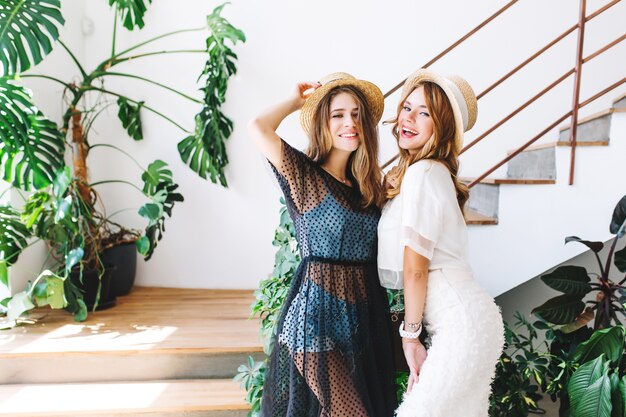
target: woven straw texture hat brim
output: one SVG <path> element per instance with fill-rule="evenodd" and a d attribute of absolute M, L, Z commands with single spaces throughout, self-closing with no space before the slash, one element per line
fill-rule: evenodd
<path fill-rule="evenodd" d="M 427 82 L 433 82 L 442 88 L 448 98 L 454 113 L 456 128 L 455 143 L 458 150 L 462 149 L 463 141 L 463 133 L 471 129 L 474 125 L 476 121 L 478 112 L 476 95 L 470 85 L 462 78 L 458 76 L 452 76 L 444 77 L 428 69 L 420 69 L 411 75 L 406 81 L 403 87 L 402 94 L 402 101 L 406 100 L 408 96 L 417 86 Z"/>
<path fill-rule="evenodd" d="M 321 100 L 335 88 L 342 86 L 351 86 L 357 89 L 363 94 L 370 109 L 372 119 L 374 123 L 378 124 L 382 116 L 384 108 L 384 96 L 380 89 L 373 83 L 363 80 L 359 80 L 347 73 L 334 73 L 328 75 L 320 80 L 322 86 L 317 88 L 306 101 L 302 108 L 300 116 L 300 123 L 305 132 L 309 133 L 313 117 Z"/>

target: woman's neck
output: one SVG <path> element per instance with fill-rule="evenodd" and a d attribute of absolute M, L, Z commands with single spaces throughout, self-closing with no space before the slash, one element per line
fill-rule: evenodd
<path fill-rule="evenodd" d="M 351 152 L 342 151 L 334 149 L 331 150 L 326 159 L 322 165 L 323 168 L 334 176 L 341 180 L 346 180 L 346 175 L 347 167 Z"/>

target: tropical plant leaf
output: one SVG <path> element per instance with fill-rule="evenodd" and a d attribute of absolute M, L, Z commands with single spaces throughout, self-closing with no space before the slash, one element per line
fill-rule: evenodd
<path fill-rule="evenodd" d="M 612 408 L 611 417 L 623 417 L 625 409 L 624 408 L 624 401 L 620 387 L 620 381 L 619 376 L 615 373 L 610 373 L 611 389 L 611 396 Z"/>
<path fill-rule="evenodd" d="M 162 238 L 164 230 L 165 216 L 171 217 L 174 203 L 184 201 L 184 197 L 179 193 L 175 192 L 178 187 L 173 181 L 171 172 L 166 163 L 160 160 L 156 160 L 148 166 L 147 170 L 141 175 L 144 182 L 143 193 L 153 201 L 143 205 L 139 210 L 139 214 L 148 220 L 148 225 L 143 236 L 137 241 L 137 250 L 144 256 L 146 260 L 150 259 L 157 244 Z"/>
<path fill-rule="evenodd" d="M 130 137 L 137 141 L 142 140 L 143 139 L 142 124 L 140 114 L 141 109 L 145 103 L 142 101 L 135 104 L 120 96 L 117 101 L 119 107 L 118 116 L 123 125 Z"/>
<path fill-rule="evenodd" d="M 9 322 L 14 322 L 18 318 L 25 312 L 35 307 L 31 300 L 29 291 L 24 291 L 14 295 L 8 303 L 8 307 L 7 318 Z"/>
<path fill-rule="evenodd" d="M 621 409 L 625 411 L 626 411 L 626 376 L 625 374 L 619 382 L 618 390 L 619 390 L 621 401 L 622 402 Z"/>
<path fill-rule="evenodd" d="M 562 333 L 567 334 L 574 332 L 579 329 L 586 326 L 590 321 L 594 319 L 594 313 L 592 308 L 587 307 L 573 322 L 563 326 L 559 329 Z"/>
<path fill-rule="evenodd" d="M 580 344 L 577 348 L 574 355 L 574 359 L 580 363 L 585 363 L 598 357 L 604 355 L 611 362 L 619 362 L 621 358 L 624 346 L 624 327 L 620 326 L 616 326 L 600 330 L 596 330 L 592 335 L 590 339 Z"/>
<path fill-rule="evenodd" d="M 0 283 L 1 283 L 8 287 L 8 268 L 7 261 L 3 259 L 0 259 Z M 1 307 L 0 310 L 1 312 Z"/>
<path fill-rule="evenodd" d="M 574 266 L 561 266 L 550 273 L 541 276 L 541 280 L 551 288 L 569 295 L 582 297 L 592 290 L 589 284 L 590 279 L 586 270 L 584 267 Z"/>
<path fill-rule="evenodd" d="M 602 242 L 584 240 L 576 236 L 570 236 L 565 238 L 565 244 L 572 242 L 578 242 L 583 244 L 596 253 L 600 252 L 603 249 L 604 245 Z"/>
<path fill-rule="evenodd" d="M 592 361 L 582 364 L 572 375 L 568 383 L 567 389 L 570 400 L 571 409 L 576 408 L 582 400 L 589 387 L 601 379 L 603 375 L 608 375 L 609 363 L 602 355 Z"/>
<path fill-rule="evenodd" d="M 565 294 L 553 298 L 547 301 L 542 305 L 533 309 L 531 313 L 537 315 L 547 321 L 554 324 L 568 324 L 575 320 L 584 309 L 585 305 L 580 297 Z"/>
<path fill-rule="evenodd" d="M 611 223 L 610 224 L 610 232 L 617 235 L 620 239 L 626 232 L 626 195 L 621 198 L 621 199 L 617 204 L 614 210 Z"/>
<path fill-rule="evenodd" d="M 55 123 L 47 119 L 36 107 L 32 102 L 30 92 L 7 77 L 0 77 L 0 108 L 4 110 L 0 112 L 0 169 L 3 179 L 24 190 L 40 189 L 50 184 L 55 177 L 57 172 L 64 166 L 64 154 L 65 146 L 63 134 L 59 131 Z"/>
<path fill-rule="evenodd" d="M 614 253 L 614 261 L 615 265 L 621 273 L 622 272 L 626 272 L 626 247 L 624 247 L 624 248 Z"/>
<path fill-rule="evenodd" d="M 597 381 L 592 384 L 583 392 L 579 401 L 570 409 L 570 417 L 588 417 L 592 416 L 597 417 L 611 417 L 612 408 L 611 393 L 611 383 L 609 377 L 605 374 L 600 377 Z"/>
<path fill-rule="evenodd" d="M 64 279 L 50 271 L 46 270 L 40 274 L 36 281 L 36 283 L 33 287 L 32 291 L 35 302 L 38 307 L 43 307 L 48 305 L 54 309 L 59 309 L 64 308 L 67 304 L 64 293 Z"/>
<path fill-rule="evenodd" d="M 58 27 L 63 25 L 65 21 L 61 13 L 59 0 L 0 0 L 0 64 L 3 70 L 0 74 L 7 75 L 23 72 L 42 61 L 44 57 L 52 51 L 54 42 L 59 38 Z"/>
<path fill-rule="evenodd" d="M 136 28 L 142 29 L 145 24 L 143 18 L 147 10 L 147 4 L 151 4 L 153 0 L 109 0 L 109 6 L 114 5 L 120 12 L 120 19 L 123 23 L 124 27 L 131 31 Z"/>
<path fill-rule="evenodd" d="M 16 262 L 20 253 L 27 247 L 27 240 L 31 235 L 27 227 L 22 222 L 20 218 L 19 213 L 9 206 L 0 206 L 0 260 L 4 261 L 7 267 Z"/>
<path fill-rule="evenodd" d="M 201 111 L 196 115 L 194 133 L 181 141 L 177 146 L 182 159 L 193 170 L 204 179 L 208 178 L 214 183 L 219 182 L 222 186 L 227 187 L 227 181 L 223 170 L 228 163 L 225 142 L 233 132 L 233 122 L 221 112 L 221 107 L 225 100 L 229 78 L 237 72 L 236 64 L 237 56 L 228 45 L 227 40 L 234 45 L 238 42 L 245 42 L 245 36 L 242 31 L 234 27 L 225 19 L 219 15 L 226 4 L 222 4 L 214 9 L 211 15 L 207 16 L 207 23 L 211 33 L 206 41 L 206 49 L 209 55 L 202 73 L 199 79 L 204 79 L 204 105 Z"/>

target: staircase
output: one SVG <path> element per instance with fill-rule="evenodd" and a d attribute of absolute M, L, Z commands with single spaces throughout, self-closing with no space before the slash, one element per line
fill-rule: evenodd
<path fill-rule="evenodd" d="M 626 191 L 626 186 L 607 188 L 603 186 L 608 178 L 626 178 L 624 159 L 626 152 L 626 93 L 614 100 L 610 109 L 578 121 L 576 184 L 567 185 L 570 159 L 569 126 L 564 126 L 554 136 L 554 141 L 529 147 L 507 163 L 507 172 L 505 178 L 485 178 L 471 189 L 467 212 L 483 217 L 483 222 L 475 222 L 469 215 L 471 259 L 476 278 L 495 296 L 510 289 L 582 252 L 582 248 L 563 244 L 565 236 L 576 235 L 595 240 L 605 241 L 609 239 L 608 223 L 614 206 Z"/>
<path fill-rule="evenodd" d="M 76 323 L 68 313 L 62 311 L 38 310 L 31 314 L 30 318 L 46 318 L 35 324 L 0 333 L 0 416 L 22 417 L 117 416 L 166 417 L 188 416 L 219 417 L 245 417 L 249 408 L 244 399 L 245 393 L 232 379 L 238 366 L 251 355 L 258 360 L 262 357 L 262 348 L 258 338 L 259 321 L 249 319 L 249 307 L 253 300 L 252 291 L 170 289 L 138 287 L 128 296 L 119 298 L 115 308 L 90 314 L 86 323 Z"/>

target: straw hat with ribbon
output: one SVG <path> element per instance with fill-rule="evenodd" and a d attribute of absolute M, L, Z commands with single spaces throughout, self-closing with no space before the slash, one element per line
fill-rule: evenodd
<path fill-rule="evenodd" d="M 384 107 L 384 98 L 380 89 L 375 85 L 367 81 L 357 79 L 348 73 L 338 72 L 327 75 L 319 81 L 321 85 L 307 99 L 302 108 L 300 116 L 300 123 L 304 130 L 309 133 L 313 117 L 321 100 L 336 87 L 345 86 L 351 86 L 357 89 L 363 94 L 370 109 L 373 121 L 377 124 L 381 119 Z"/>
<path fill-rule="evenodd" d="M 425 82 L 431 82 L 436 84 L 443 89 L 450 102 L 454 114 L 456 129 L 455 143 L 458 151 L 462 148 L 463 142 L 463 133 L 471 129 L 475 124 L 478 112 L 476 96 L 472 88 L 467 81 L 458 76 L 442 76 L 428 69 L 419 69 L 408 78 L 404 84 L 402 92 L 402 103 L 414 89 Z"/>

